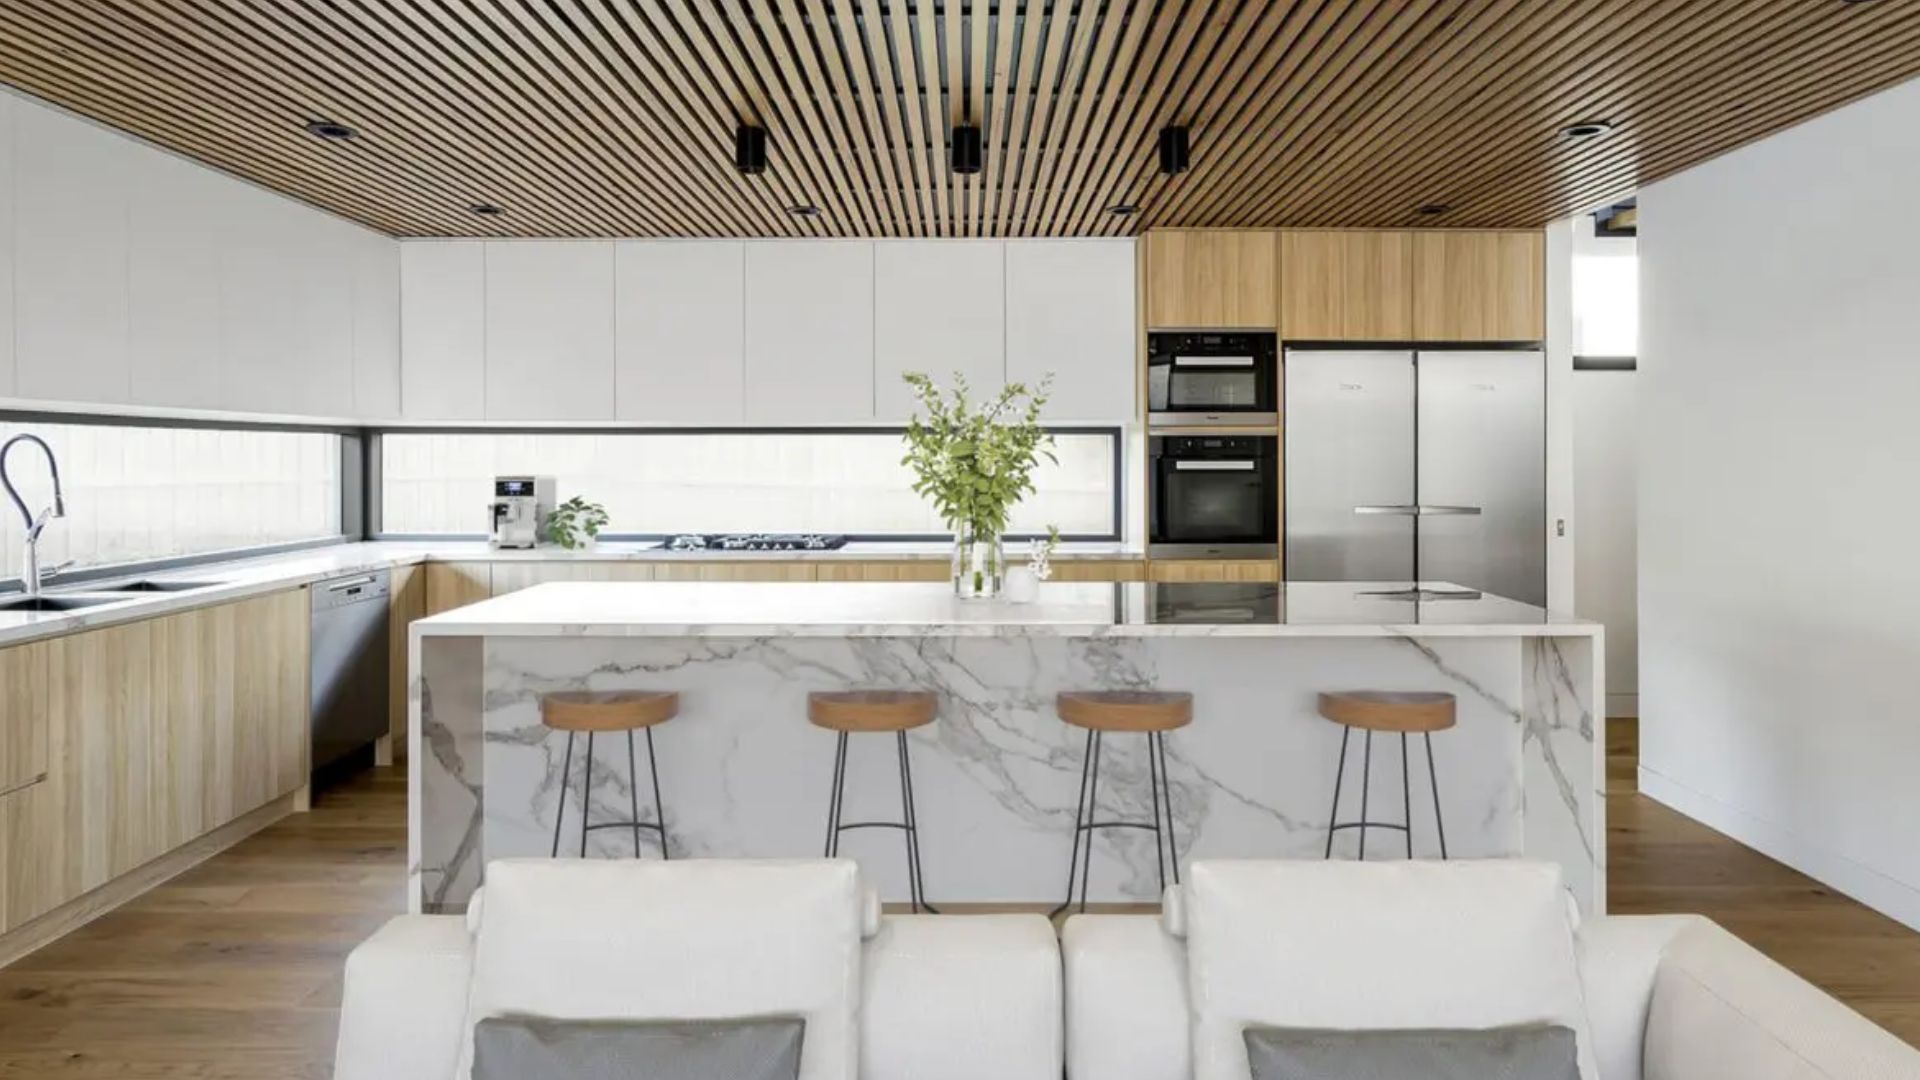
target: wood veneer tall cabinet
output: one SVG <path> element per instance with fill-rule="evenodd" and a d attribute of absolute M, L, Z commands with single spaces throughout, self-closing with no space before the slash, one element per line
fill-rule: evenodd
<path fill-rule="evenodd" d="M 1430 230 L 1413 233 L 1413 338 L 1423 341 L 1536 341 L 1545 337 L 1545 257 L 1543 231 L 1506 232 L 1454 230 Z"/>
<path fill-rule="evenodd" d="M 1277 325 L 1276 237 L 1272 231 L 1232 230 L 1171 230 L 1150 232 L 1146 239 L 1146 327 L 1159 328 L 1271 329 Z"/>
<path fill-rule="evenodd" d="M 1413 339 L 1413 235 L 1410 231 L 1289 230 L 1279 233 L 1279 329 L 1283 339 L 1297 341 L 1401 341 Z"/>

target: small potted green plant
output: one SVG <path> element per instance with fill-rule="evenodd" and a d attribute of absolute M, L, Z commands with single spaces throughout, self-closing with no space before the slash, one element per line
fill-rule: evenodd
<path fill-rule="evenodd" d="M 1018 382 L 1006 385 L 995 398 L 978 407 L 970 400 L 968 382 L 956 372 L 951 389 L 943 389 L 922 372 L 904 375 L 920 404 L 904 435 L 907 452 L 902 461 L 915 472 L 914 491 L 930 499 L 956 537 L 952 563 L 955 593 L 963 598 L 993 598 L 1003 590 L 1005 563 L 1002 538 L 1013 508 L 1034 489 L 1030 476 L 1042 458 L 1053 461 L 1053 437 L 1040 426 L 1039 415 L 1050 394 L 1050 375 L 1035 389 Z"/>
<path fill-rule="evenodd" d="M 548 521 L 549 534 L 555 543 L 568 550 L 584 549 L 594 546 L 601 531 L 608 524 L 609 516 L 602 505 L 587 501 L 582 496 L 575 496 L 562 503 L 551 512 Z"/>

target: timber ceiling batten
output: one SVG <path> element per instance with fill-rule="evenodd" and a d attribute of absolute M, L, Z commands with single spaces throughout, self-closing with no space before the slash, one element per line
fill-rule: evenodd
<path fill-rule="evenodd" d="M 1920 73 L 1920 0 L 1576 0 L 685 0 L 20 0 L 0 5 L 0 81 L 390 234 L 450 236 L 988 236 L 1119 235 L 1172 226 L 1529 227 L 1620 198 L 1642 185 Z M 749 177 L 733 167 L 734 130 L 745 123 L 768 131 L 767 171 Z M 1191 168 L 1162 175 L 1154 142 L 1168 125 L 1192 130 Z M 965 123 L 981 129 L 982 170 L 957 176 L 949 165 L 952 129 Z M 351 126 L 358 137 L 329 142 L 303 129 L 317 117 Z M 1589 139 L 1561 134 L 1570 123 L 1612 123 Z"/>

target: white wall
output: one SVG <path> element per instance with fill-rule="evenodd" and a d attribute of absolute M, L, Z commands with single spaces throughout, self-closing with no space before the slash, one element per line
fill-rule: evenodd
<path fill-rule="evenodd" d="M 1580 533 L 1575 568 L 1576 614 L 1605 625 L 1605 665 L 1608 717 L 1637 716 L 1638 668 L 1636 528 L 1636 388 L 1637 372 L 1628 370 L 1584 370 L 1573 372 L 1574 505 Z"/>
<path fill-rule="evenodd" d="M 21 95 L 0 91 L 0 407 L 217 416 L 382 420 L 399 415 L 399 244 L 390 238 Z"/>
<path fill-rule="evenodd" d="M 1642 786 L 1649 794 L 1912 925 L 1920 925 L 1920 700 L 1914 691 L 1920 664 L 1920 422 L 1920 231 L 1912 204 L 1920 185 L 1920 81 L 1913 81 L 1661 182 L 1642 192 L 1640 234 L 1642 296 L 1640 573 Z"/>

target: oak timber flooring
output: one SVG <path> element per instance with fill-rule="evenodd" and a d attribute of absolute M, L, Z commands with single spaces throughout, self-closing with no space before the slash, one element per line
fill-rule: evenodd
<path fill-rule="evenodd" d="M 403 770 L 377 769 L 323 795 L 312 813 L 286 819 L 82 930 L 0 972 L 0 1079 L 67 1078 L 74 1080 L 328 1080 L 343 962 L 350 949 L 404 905 L 405 783 Z M 1920 1045 L 1920 936 L 1635 792 L 1633 725 L 1616 721 L 1609 731 L 1611 907 L 1621 913 L 1695 911 L 1708 915 L 1906 1040 Z"/>

